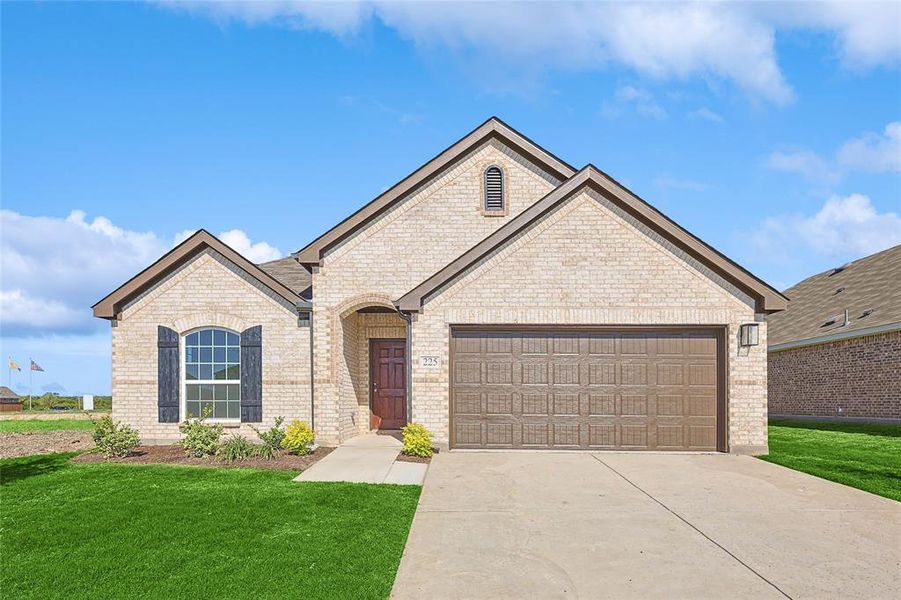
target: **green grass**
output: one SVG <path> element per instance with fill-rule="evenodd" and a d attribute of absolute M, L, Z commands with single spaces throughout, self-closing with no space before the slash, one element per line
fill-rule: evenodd
<path fill-rule="evenodd" d="M 26 420 L 4 420 L 0 421 L 0 433 L 19 432 L 43 432 L 61 430 L 91 430 L 95 427 L 91 420 L 52 419 L 43 420 L 37 419 L 28 419 Z"/>
<path fill-rule="evenodd" d="M 8 598 L 260 598 L 385 598 L 389 595 L 419 496 L 420 487 L 332 483 L 293 483 L 291 472 L 69 462 L 70 453 L 0 460 L 0 529 L 4 559 L 0 574 L 0 588 Z"/>
<path fill-rule="evenodd" d="M 853 423 L 812 422 L 804 421 L 771 421 L 769 428 L 769 455 L 758 457 L 764 460 L 896 500 L 901 501 L 901 425 L 877 425 Z"/>

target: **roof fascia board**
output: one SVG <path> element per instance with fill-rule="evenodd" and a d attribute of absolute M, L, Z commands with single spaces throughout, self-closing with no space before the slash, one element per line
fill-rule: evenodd
<path fill-rule="evenodd" d="M 901 322 L 898 322 L 866 328 L 838 333 L 834 333 L 816 337 L 770 345 L 767 348 L 768 352 L 776 352 L 826 343 L 891 332 L 901 329 Z"/>
<path fill-rule="evenodd" d="M 189 261 L 205 249 L 210 248 L 222 255 L 284 299 L 294 305 L 303 300 L 298 295 L 210 233 L 201 229 L 98 302 L 92 306 L 94 316 L 107 319 L 116 319 L 122 304 L 134 297 L 149 286 L 159 281 L 175 268 Z"/>
<path fill-rule="evenodd" d="M 758 298 L 758 309 L 762 312 L 771 312 L 784 309 L 788 300 L 778 292 L 676 224 L 671 220 L 590 164 L 568 180 L 451 263 L 399 299 L 396 304 L 399 310 L 406 312 L 419 312 L 426 297 L 511 238 L 572 194 L 589 185 L 688 252 L 697 259 Z"/>
<path fill-rule="evenodd" d="M 434 158 L 306 246 L 294 254 L 298 261 L 305 265 L 318 265 L 324 253 L 327 249 L 369 222 L 379 214 L 417 188 L 423 183 L 459 158 L 476 145 L 491 137 L 496 137 L 530 159 L 541 165 L 563 181 L 575 174 L 575 169 L 539 146 L 495 117 L 491 117 L 484 123 L 440 153 Z"/>

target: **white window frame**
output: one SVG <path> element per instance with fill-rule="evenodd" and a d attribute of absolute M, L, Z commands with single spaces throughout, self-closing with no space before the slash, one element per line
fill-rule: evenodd
<path fill-rule="evenodd" d="M 179 339 L 180 399 L 180 422 L 187 421 L 187 393 L 186 393 L 188 382 L 186 376 L 186 365 L 187 361 L 186 348 L 186 338 L 193 333 L 208 329 L 225 331 L 239 336 L 240 341 L 240 333 L 220 326 L 207 325 L 194 328 L 181 334 Z M 205 419 L 205 423 L 240 424 L 240 400 L 239 403 L 239 416 L 235 418 L 218 418 L 210 417 Z M 191 380 L 191 384 L 237 384 L 240 388 L 241 381 L 240 376 L 237 381 L 233 380 Z M 240 351 L 239 353 L 239 366 L 240 364 Z"/>

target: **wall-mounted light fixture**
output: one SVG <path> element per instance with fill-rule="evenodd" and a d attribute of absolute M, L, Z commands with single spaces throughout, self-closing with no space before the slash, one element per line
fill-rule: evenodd
<path fill-rule="evenodd" d="M 740 346 L 747 347 L 755 346 L 759 344 L 759 332 L 757 323 L 749 323 L 740 325 L 739 340 Z"/>

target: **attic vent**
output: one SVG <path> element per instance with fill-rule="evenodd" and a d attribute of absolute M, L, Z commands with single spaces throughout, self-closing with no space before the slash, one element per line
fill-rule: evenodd
<path fill-rule="evenodd" d="M 861 314 L 859 318 L 863 318 L 868 316 L 872 314 L 874 311 L 874 309 L 865 309 Z"/>
<path fill-rule="evenodd" d="M 836 295 L 844 291 L 845 288 L 843 287 L 839 287 L 835 292 L 833 295 Z"/>
<path fill-rule="evenodd" d="M 847 264 L 837 267 L 835 267 L 832 272 L 827 276 L 831 277 L 843 271 L 847 266 Z"/>
<path fill-rule="evenodd" d="M 492 166 L 485 170 L 485 211 L 504 211 L 503 179 L 503 175 L 501 169 L 496 166 Z"/>

